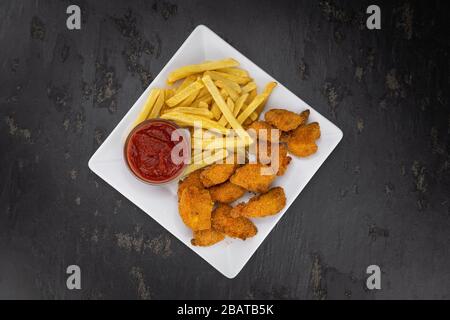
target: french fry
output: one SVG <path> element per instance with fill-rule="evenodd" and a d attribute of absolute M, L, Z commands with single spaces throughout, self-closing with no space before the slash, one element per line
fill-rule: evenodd
<path fill-rule="evenodd" d="M 199 64 L 190 65 L 182 67 L 170 73 L 167 82 L 171 84 L 178 80 L 194 74 L 201 73 L 210 70 L 221 69 L 231 67 L 235 67 L 239 65 L 239 62 L 231 58 L 220 60 L 215 61 L 207 62 Z"/>
<path fill-rule="evenodd" d="M 250 103 L 252 102 L 250 101 L 253 101 L 257 94 L 257 90 L 255 89 L 251 91 L 250 91 L 249 95 L 245 103 L 248 105 Z"/>
<path fill-rule="evenodd" d="M 203 84 L 199 81 L 195 81 L 179 92 L 166 101 L 166 104 L 170 107 L 172 107 L 176 105 L 188 97 L 193 94 L 198 94 L 198 92 L 203 86 Z"/>
<path fill-rule="evenodd" d="M 205 101 L 200 101 L 198 105 L 198 109 L 199 108 L 209 109 L 209 107 L 208 103 L 204 102 Z"/>
<path fill-rule="evenodd" d="M 191 84 L 196 81 L 197 78 L 194 76 L 188 76 L 190 77 L 186 77 L 183 81 L 175 90 L 175 94 L 179 92 L 184 89 Z"/>
<path fill-rule="evenodd" d="M 228 156 L 229 152 L 225 149 L 221 150 L 217 150 L 214 154 L 207 157 L 199 157 L 201 161 L 195 161 L 195 160 L 189 165 L 188 165 L 182 175 L 184 177 L 197 170 L 207 166 L 218 161 L 222 160 Z M 203 153 L 199 155 L 203 156 Z"/>
<path fill-rule="evenodd" d="M 140 112 L 133 125 L 133 127 L 145 120 L 146 120 L 156 101 L 161 90 L 157 89 L 151 89 L 150 93 L 146 101 L 144 106 Z"/>
<path fill-rule="evenodd" d="M 175 93 L 175 90 L 171 89 L 165 89 L 165 98 L 166 100 L 171 98 Z"/>
<path fill-rule="evenodd" d="M 156 102 L 154 106 L 150 112 L 148 119 L 154 118 L 158 117 L 162 108 L 164 104 L 165 98 L 165 90 L 160 90 L 160 92 Z"/>
<path fill-rule="evenodd" d="M 227 105 L 228 109 L 232 112 L 234 111 L 234 104 L 231 98 L 229 97 L 227 100 Z M 227 125 L 227 121 L 224 115 L 222 115 L 219 121 L 219 124 L 225 126 Z"/>
<path fill-rule="evenodd" d="M 228 155 L 228 151 L 224 148 L 222 149 L 213 150 L 215 149 L 209 149 L 203 150 L 203 152 L 197 154 L 191 158 L 191 163 L 196 164 L 202 163 L 203 162 L 207 162 L 210 164 L 217 161 L 221 160 L 227 156 Z M 217 154 L 221 154 L 225 155 L 223 157 L 219 156 L 217 156 Z M 217 157 L 218 157 L 217 160 L 213 160 Z"/>
<path fill-rule="evenodd" d="M 238 83 L 232 81 L 223 75 L 228 75 L 226 74 L 214 71 L 209 71 L 204 73 L 206 74 L 204 75 L 208 75 L 215 81 L 221 81 L 224 85 L 229 87 L 231 88 L 238 93 L 240 93 L 242 90 Z"/>
<path fill-rule="evenodd" d="M 242 88 L 242 92 L 244 93 L 248 93 L 252 91 L 252 90 L 256 90 L 254 91 L 256 92 L 257 87 L 255 82 L 251 81 L 253 82 L 250 82 L 243 87 Z"/>
<path fill-rule="evenodd" d="M 228 129 L 221 125 L 217 122 L 207 118 L 201 116 L 190 114 L 186 114 L 178 112 L 167 112 L 161 116 L 161 118 L 175 121 L 179 121 L 183 123 L 187 124 L 194 127 L 197 121 L 202 127 L 207 129 L 214 130 L 223 134 L 228 134 Z"/>
<path fill-rule="evenodd" d="M 217 87 L 221 88 L 226 91 L 228 95 L 235 101 L 236 101 L 239 96 L 238 92 L 236 91 L 232 88 L 226 84 L 222 81 L 221 80 L 217 80 L 215 83 Z"/>
<path fill-rule="evenodd" d="M 265 95 L 263 94 L 259 94 L 261 95 L 257 95 L 253 101 L 245 108 L 237 118 L 237 121 L 241 124 L 249 117 L 264 100 L 265 99 Z"/>
<path fill-rule="evenodd" d="M 236 118 L 237 116 L 244 105 L 244 104 L 247 99 L 249 94 L 247 93 L 244 94 L 238 98 L 235 104 L 234 111 L 233 109 L 233 114 Z"/>
<path fill-rule="evenodd" d="M 206 97 L 204 96 L 208 96 L 210 95 L 208 91 L 204 86 L 200 91 L 199 94 L 199 98 Z"/>
<path fill-rule="evenodd" d="M 165 89 L 165 94 L 164 99 L 166 100 L 173 96 L 175 92 L 175 90 L 171 89 Z M 161 109 L 160 114 L 161 114 L 165 113 L 168 108 L 169 110 L 169 108 L 165 102 L 164 103 Z"/>
<path fill-rule="evenodd" d="M 257 114 L 259 113 L 254 112 L 252 113 L 251 113 L 248 119 L 252 120 L 253 121 L 257 120 L 259 115 Z"/>
<path fill-rule="evenodd" d="M 199 92 L 199 90 L 198 90 L 194 92 L 185 99 L 178 104 L 177 106 L 180 107 L 187 107 L 191 106 L 194 101 L 195 101 L 197 96 L 198 96 Z"/>
<path fill-rule="evenodd" d="M 222 96 L 225 101 L 229 96 L 228 92 L 224 89 L 222 89 L 221 88 L 220 93 Z"/>
<path fill-rule="evenodd" d="M 249 77 L 249 73 L 246 71 L 242 69 L 236 68 L 222 68 L 224 69 L 219 69 L 216 71 L 232 74 L 241 77 Z"/>
<path fill-rule="evenodd" d="M 249 145 L 249 141 L 243 141 L 242 139 L 235 137 L 218 137 L 220 138 L 210 139 L 205 139 L 203 140 L 201 145 L 204 150 L 221 149 L 227 149 L 241 147 L 245 147 Z"/>
<path fill-rule="evenodd" d="M 200 115 L 205 117 L 209 119 L 213 119 L 213 115 L 211 111 L 206 108 L 185 107 L 176 107 L 171 109 L 165 114 L 172 112 L 177 112 L 191 114 Z"/>
<path fill-rule="evenodd" d="M 203 99 L 205 100 L 200 100 L 196 99 L 191 105 L 191 107 L 205 107 L 209 108 L 209 103 L 211 102 L 212 98 L 210 97 L 208 98 Z"/>
<path fill-rule="evenodd" d="M 263 91 L 263 94 L 266 96 L 263 102 L 256 110 L 257 115 L 259 116 L 259 115 L 263 109 L 273 90 L 277 85 L 277 83 L 275 82 L 270 82 L 268 83 L 267 83 Z"/>
<path fill-rule="evenodd" d="M 235 129 L 240 138 L 244 140 L 249 139 L 250 143 L 253 142 L 251 138 L 246 131 L 245 131 L 229 109 L 227 105 L 220 94 L 217 88 L 214 84 L 210 76 L 207 75 L 202 78 L 203 82 L 212 96 L 218 107 L 221 111 L 224 116 L 233 129 Z"/>
<path fill-rule="evenodd" d="M 252 79 L 249 77 L 242 77 L 227 73 L 225 73 L 217 71 L 211 71 L 212 74 L 213 72 L 218 79 L 219 76 L 227 79 L 239 85 L 244 85 L 251 81 Z"/>
<path fill-rule="evenodd" d="M 220 119 L 221 116 L 221 112 L 218 106 L 217 107 L 217 103 L 214 102 L 212 105 L 211 110 L 213 114 L 215 119 L 217 120 Z"/>

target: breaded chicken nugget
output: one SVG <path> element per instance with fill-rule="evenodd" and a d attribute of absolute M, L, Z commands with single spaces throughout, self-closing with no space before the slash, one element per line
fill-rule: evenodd
<path fill-rule="evenodd" d="M 254 192 L 266 192 L 276 177 L 276 175 L 269 166 L 259 163 L 249 163 L 237 169 L 235 173 L 231 176 L 230 181 L 231 182 L 246 189 L 246 190 Z"/>
<path fill-rule="evenodd" d="M 293 132 L 288 140 L 287 147 L 288 145 L 288 151 L 293 154 L 300 157 L 306 157 L 315 153 L 318 148 L 315 142 L 320 136 L 320 127 L 317 121 L 309 124 L 299 127 L 295 130 Z"/>
<path fill-rule="evenodd" d="M 306 124 L 309 118 L 310 112 L 310 111 L 311 110 L 307 109 L 305 110 L 300 113 L 300 117 L 302 118 L 302 123 L 301 121 L 300 126 Z"/>
<path fill-rule="evenodd" d="M 221 241 L 225 238 L 224 234 L 212 228 L 211 229 L 196 231 L 193 232 L 193 239 L 191 239 L 191 244 L 195 246 L 210 246 L 215 244 Z"/>
<path fill-rule="evenodd" d="M 276 128 L 264 121 L 254 121 L 247 127 L 247 131 L 254 130 L 257 139 L 266 140 L 264 141 L 272 142 L 273 139 L 275 142 L 279 140 L 280 132 L 276 130 L 275 132 Z"/>
<path fill-rule="evenodd" d="M 191 173 L 183 180 L 178 182 L 178 198 L 179 200 L 183 191 L 183 190 L 189 186 L 195 186 L 199 188 L 203 188 L 203 185 L 200 179 L 200 176 L 201 170 L 196 170 Z"/>
<path fill-rule="evenodd" d="M 257 229 L 251 220 L 244 217 L 239 217 L 234 218 L 230 216 L 231 207 L 225 204 L 221 204 L 213 211 L 212 218 L 212 222 L 213 228 L 231 237 L 235 238 L 239 238 L 243 240 L 247 238 L 252 237 L 257 234 Z"/>
<path fill-rule="evenodd" d="M 264 116 L 266 122 L 282 131 L 290 131 L 296 129 L 299 125 L 303 124 L 304 118 L 300 115 L 296 113 L 283 109 L 271 109 L 266 112 Z"/>
<path fill-rule="evenodd" d="M 270 163 L 272 167 L 277 167 L 273 162 L 278 160 L 278 167 L 277 176 L 282 176 L 285 172 L 292 159 L 287 152 L 287 148 L 285 144 L 267 144 L 267 150 L 265 151 L 263 150 L 261 145 L 258 146 L 257 151 L 257 157 L 259 162 L 266 164 Z M 276 154 L 271 154 L 275 147 L 278 147 L 278 158 L 276 158 Z"/>
<path fill-rule="evenodd" d="M 203 170 L 200 175 L 200 179 L 204 187 L 210 187 L 224 182 L 228 180 L 229 178 L 234 172 L 236 168 L 236 164 L 222 163 L 224 164 L 213 164 Z"/>
<path fill-rule="evenodd" d="M 246 193 L 245 189 L 228 181 L 219 185 L 211 187 L 209 190 L 213 201 L 217 201 L 223 203 L 230 203 L 240 198 Z"/>
<path fill-rule="evenodd" d="M 239 216 L 250 217 L 263 217 L 276 214 L 283 209 L 286 204 L 286 199 L 284 191 L 282 187 L 274 187 L 267 192 L 263 194 L 258 195 L 252 198 L 246 203 L 241 203 L 232 209 L 230 213 L 233 217 Z"/>
<path fill-rule="evenodd" d="M 179 212 L 182 219 L 185 224 L 194 231 L 209 229 L 211 228 L 211 215 L 213 204 L 208 190 L 194 186 L 188 186 L 183 191 L 179 200 Z"/>

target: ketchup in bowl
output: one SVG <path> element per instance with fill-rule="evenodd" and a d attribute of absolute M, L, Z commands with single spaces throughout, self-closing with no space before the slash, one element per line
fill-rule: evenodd
<path fill-rule="evenodd" d="M 186 135 L 179 135 L 178 141 L 172 141 L 172 133 L 180 127 L 169 121 L 161 119 L 151 119 L 141 123 L 130 132 L 125 144 L 125 158 L 129 168 L 139 179 L 152 184 L 160 184 L 168 182 L 178 177 L 182 172 L 185 166 L 185 161 L 180 161 L 180 159 L 185 159 L 188 155 L 182 154 L 188 150 L 188 141 Z"/>

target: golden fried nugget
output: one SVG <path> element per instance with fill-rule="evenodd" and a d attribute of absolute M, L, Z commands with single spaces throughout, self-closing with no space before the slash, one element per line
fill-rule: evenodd
<path fill-rule="evenodd" d="M 258 163 L 249 163 L 237 169 L 235 173 L 231 177 L 229 181 L 249 191 L 256 192 L 266 192 L 276 177 L 276 175 L 270 167 L 264 164 Z"/>
<path fill-rule="evenodd" d="M 211 215 L 213 204 L 211 197 L 208 190 L 194 186 L 187 186 L 183 191 L 179 200 L 179 212 L 182 219 L 185 224 L 194 231 L 209 229 L 211 228 Z"/>
<path fill-rule="evenodd" d="M 224 164 L 213 164 L 202 171 L 200 175 L 200 179 L 204 186 L 205 187 L 210 187 L 227 181 L 229 177 L 233 174 L 236 168 L 236 164 L 222 163 Z"/>
<path fill-rule="evenodd" d="M 263 217 L 273 215 L 277 213 L 283 209 L 286 204 L 286 199 L 284 191 L 282 187 L 274 187 L 267 192 L 256 196 L 251 198 L 247 203 L 241 203 L 239 204 L 231 210 L 230 215 L 234 217 L 240 216 L 247 217 Z"/>
<path fill-rule="evenodd" d="M 277 176 L 282 176 L 285 172 L 292 159 L 288 154 L 287 148 L 285 144 L 267 144 L 267 151 L 263 152 L 261 144 L 257 147 L 257 157 L 258 161 L 265 164 L 269 164 L 273 167 L 275 167 L 274 161 L 278 161 L 278 167 Z M 278 159 L 273 159 L 276 157 L 275 154 L 272 154 L 272 151 L 275 146 L 278 146 Z"/>
<path fill-rule="evenodd" d="M 211 195 L 212 201 L 217 201 L 223 203 L 230 203 L 240 198 L 246 193 L 245 189 L 228 181 L 218 185 L 214 186 L 209 189 Z"/>
<path fill-rule="evenodd" d="M 284 144 L 280 144 L 280 162 L 279 169 L 277 173 L 278 176 L 282 176 L 286 172 L 287 168 L 290 163 L 292 159 L 288 154 L 287 146 Z"/>
<path fill-rule="evenodd" d="M 300 157 L 306 157 L 313 154 L 317 151 L 318 147 L 315 142 L 320 136 L 320 127 L 317 121 L 306 125 L 301 126 L 294 130 L 288 140 L 287 147 L 288 145 L 288 151 L 293 154 Z"/>
<path fill-rule="evenodd" d="M 288 131 L 296 129 L 302 122 L 302 118 L 299 114 L 283 109 L 271 109 L 266 112 L 264 116 L 266 122 L 282 131 Z"/>
<path fill-rule="evenodd" d="M 243 240 L 247 238 L 252 237 L 257 234 L 257 229 L 251 220 L 244 217 L 239 216 L 235 218 L 231 217 L 230 214 L 232 207 L 225 204 L 221 204 L 212 212 L 212 222 L 213 228 L 231 237 L 235 238 L 239 238 Z"/>
<path fill-rule="evenodd" d="M 200 179 L 200 176 L 201 170 L 196 170 L 189 174 L 184 180 L 180 181 L 179 180 L 178 189 L 178 199 L 180 199 L 182 194 L 183 190 L 189 186 L 195 186 L 199 188 L 203 188 L 203 185 Z"/>
<path fill-rule="evenodd" d="M 301 120 L 300 126 L 301 126 L 306 124 L 309 118 L 310 112 L 310 111 L 311 110 L 307 109 L 305 110 L 300 113 L 300 117 L 302 118 L 302 122 Z"/>
<path fill-rule="evenodd" d="M 191 244 L 195 246 L 210 246 L 215 244 L 221 241 L 225 238 L 224 234 L 212 228 L 211 229 L 196 231 L 193 232 L 193 239 L 191 239 Z"/>
<path fill-rule="evenodd" d="M 276 128 L 264 121 L 253 121 L 247 128 L 247 130 L 253 129 L 255 132 L 257 140 L 258 139 L 264 140 L 270 142 L 279 140 L 280 132 L 274 131 Z M 273 137 L 275 139 L 272 139 L 272 135 Z"/>

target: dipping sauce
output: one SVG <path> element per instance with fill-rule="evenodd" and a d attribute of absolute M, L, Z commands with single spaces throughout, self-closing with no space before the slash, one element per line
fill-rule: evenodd
<path fill-rule="evenodd" d="M 132 172 L 140 179 L 150 183 L 157 184 L 168 182 L 179 176 L 182 172 L 185 166 L 185 162 L 178 159 L 183 159 L 183 150 L 189 150 L 187 147 L 187 138 L 183 135 L 180 136 L 178 141 L 172 141 L 172 134 L 175 130 L 179 129 L 177 125 L 169 121 L 160 119 L 151 119 L 143 122 L 134 128 L 128 136 L 125 146 L 125 157 L 128 165 Z M 172 150 L 177 146 L 176 154 L 178 150 L 177 159 L 172 160 Z M 176 146 L 180 143 L 184 145 Z"/>

